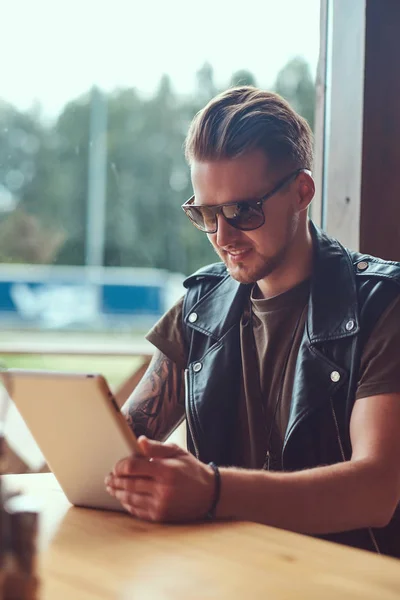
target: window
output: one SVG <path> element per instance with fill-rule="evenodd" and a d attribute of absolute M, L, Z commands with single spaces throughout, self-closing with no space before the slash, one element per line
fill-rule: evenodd
<path fill-rule="evenodd" d="M 28 355 L 29 349 L 62 346 L 80 352 L 86 347 L 112 347 L 123 344 L 134 353 L 135 340 L 142 343 L 144 332 L 182 292 L 183 276 L 216 259 L 205 236 L 191 227 L 179 206 L 192 194 L 189 172 L 184 160 L 182 146 L 190 119 L 211 97 L 232 84 L 250 83 L 282 93 L 313 125 L 315 76 L 319 49 L 319 0 L 247 0 L 245 7 L 226 0 L 204 0 L 200 4 L 181 0 L 138 2 L 117 0 L 100 3 L 92 1 L 10 0 L 2 6 L 1 54 L 8 62 L 2 73 L 0 108 L 0 346 L 6 365 L 103 371 L 116 387 L 133 369 L 132 357 L 112 359 Z M 13 344 L 26 353 L 18 357 L 3 353 Z"/>

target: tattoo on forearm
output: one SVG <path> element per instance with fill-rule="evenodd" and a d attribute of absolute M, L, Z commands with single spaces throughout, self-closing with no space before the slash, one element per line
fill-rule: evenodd
<path fill-rule="evenodd" d="M 137 436 L 142 435 L 157 439 L 164 439 L 182 417 L 184 412 L 182 371 L 162 353 L 157 353 L 138 386 L 123 408 L 124 413 L 130 426 Z"/>

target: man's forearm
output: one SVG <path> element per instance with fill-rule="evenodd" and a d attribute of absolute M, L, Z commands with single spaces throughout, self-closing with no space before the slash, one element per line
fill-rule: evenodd
<path fill-rule="evenodd" d="M 366 527 L 382 527 L 390 520 L 396 505 L 396 492 L 381 468 L 361 460 L 296 472 L 286 473 L 278 473 L 232 469 L 221 469 L 222 484 L 217 516 L 221 518 L 231 518 L 254 521 L 302 533 L 317 534 L 330 533 Z"/>
<path fill-rule="evenodd" d="M 181 372 L 173 362 L 157 350 L 148 369 L 140 382 L 121 410 L 136 435 L 145 435 L 150 438 L 164 441 L 184 417 L 184 389 Z"/>

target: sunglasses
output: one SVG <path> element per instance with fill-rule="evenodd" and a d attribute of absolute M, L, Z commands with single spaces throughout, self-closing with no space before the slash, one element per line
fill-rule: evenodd
<path fill-rule="evenodd" d="M 311 173 L 306 169 L 298 169 L 279 181 L 273 189 L 265 195 L 258 199 L 253 199 L 217 205 L 195 205 L 195 196 L 193 196 L 182 205 L 182 209 L 194 225 L 200 230 L 206 233 L 211 234 L 216 233 L 218 228 L 218 220 L 217 216 L 221 214 L 229 225 L 237 229 L 244 231 L 251 231 L 260 228 L 265 222 L 265 217 L 263 209 L 263 204 L 274 195 L 281 190 L 288 184 L 296 179 L 300 172 L 304 172 Z"/>

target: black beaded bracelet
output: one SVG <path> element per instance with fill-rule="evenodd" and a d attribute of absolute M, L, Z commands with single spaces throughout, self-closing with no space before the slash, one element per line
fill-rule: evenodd
<path fill-rule="evenodd" d="M 215 483 L 214 494 L 213 498 L 212 503 L 205 517 L 209 520 L 214 520 L 216 513 L 216 508 L 220 498 L 221 486 L 221 478 L 218 466 L 213 462 L 207 464 L 213 469 L 215 478 Z"/>

